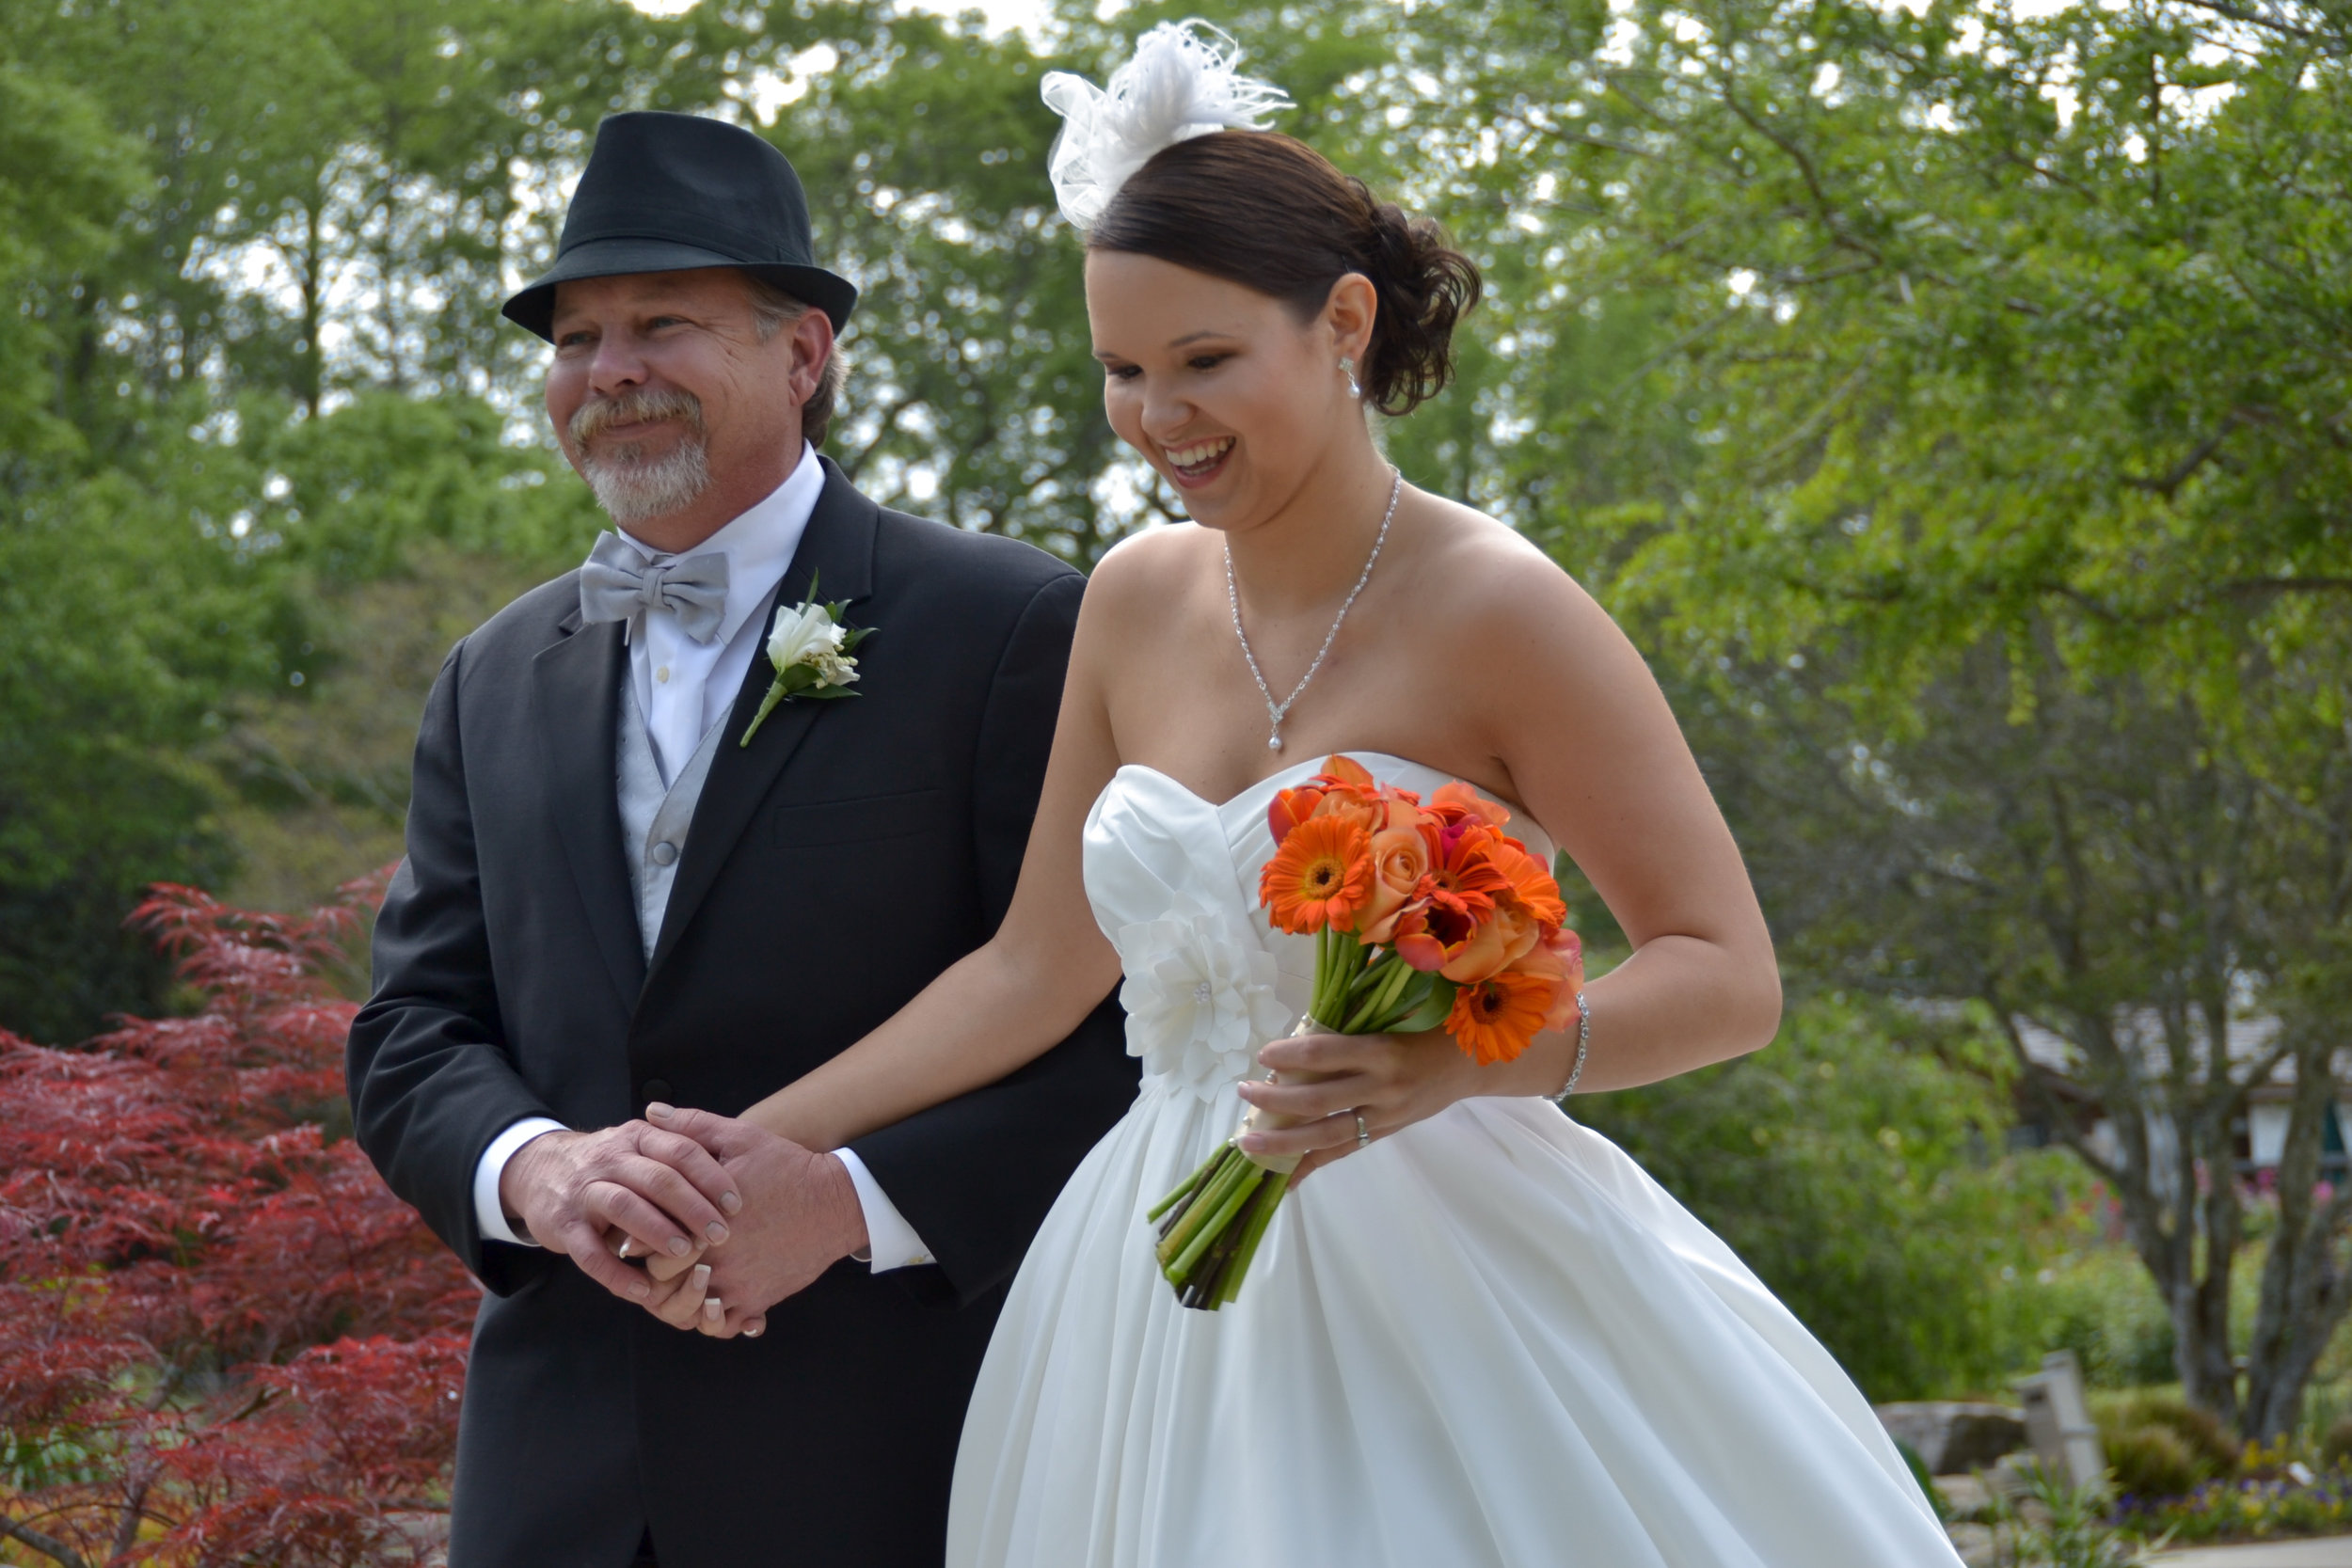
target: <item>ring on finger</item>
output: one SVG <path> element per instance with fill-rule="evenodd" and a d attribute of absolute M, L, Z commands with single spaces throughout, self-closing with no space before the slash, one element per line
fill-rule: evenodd
<path fill-rule="evenodd" d="M 1359 1107 L 1353 1113 L 1356 1125 L 1356 1139 L 1359 1148 L 1367 1146 L 1370 1140 L 1368 1124 L 1362 1109 Z"/>

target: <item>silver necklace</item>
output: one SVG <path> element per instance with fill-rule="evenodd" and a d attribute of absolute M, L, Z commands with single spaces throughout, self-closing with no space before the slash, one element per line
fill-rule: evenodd
<path fill-rule="evenodd" d="M 1271 693 L 1244 630 L 1230 543 L 1225 547 L 1225 565 L 1232 624 L 1248 666 L 1265 704 L 1270 724 L 1268 750 L 1279 752 L 1282 746 L 1280 730 L 1285 718 L 1318 672 L 1334 642 L 1347 614 L 1367 583 L 1384 546 L 1401 495 L 1402 470 L 1393 470 L 1391 491 L 1375 541 L 1359 577 L 1343 601 L 1317 654 L 1289 696 L 1278 703 Z"/>

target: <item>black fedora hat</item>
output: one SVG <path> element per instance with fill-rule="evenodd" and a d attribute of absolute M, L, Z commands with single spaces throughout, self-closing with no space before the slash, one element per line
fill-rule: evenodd
<path fill-rule="evenodd" d="M 566 214 L 553 266 L 503 304 L 502 315 L 550 341 L 556 284 L 593 277 L 732 266 L 768 280 L 826 313 L 837 332 L 845 326 L 858 296 L 853 285 L 815 263 L 805 195 L 786 155 L 756 134 L 723 121 L 689 115 L 646 111 L 617 114 L 603 119 Z"/>

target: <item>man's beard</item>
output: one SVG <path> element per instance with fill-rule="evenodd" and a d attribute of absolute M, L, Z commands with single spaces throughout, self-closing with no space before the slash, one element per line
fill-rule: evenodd
<path fill-rule="evenodd" d="M 567 431 L 579 459 L 580 471 L 614 522 L 623 528 L 684 509 L 701 496 L 709 483 L 707 451 L 707 430 L 699 400 L 682 390 L 653 388 L 590 402 L 575 412 Z M 667 453 L 650 458 L 643 445 L 624 441 L 600 451 L 590 446 L 594 439 L 613 425 L 672 418 L 684 423 L 687 432 Z"/>

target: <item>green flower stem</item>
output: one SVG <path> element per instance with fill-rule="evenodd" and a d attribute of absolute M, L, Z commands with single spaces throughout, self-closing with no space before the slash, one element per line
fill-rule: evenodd
<path fill-rule="evenodd" d="M 1167 1269 L 1171 1280 L 1186 1278 L 1203 1253 L 1219 1238 L 1241 1207 L 1266 1174 L 1246 1161 L 1239 1161 L 1225 1184 L 1226 1190 L 1205 1225 L 1199 1227 Z"/>
<path fill-rule="evenodd" d="M 788 693 L 786 682 L 781 675 L 772 682 L 753 720 L 739 741 L 739 749 L 746 748 L 766 719 Z"/>

